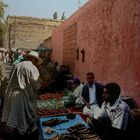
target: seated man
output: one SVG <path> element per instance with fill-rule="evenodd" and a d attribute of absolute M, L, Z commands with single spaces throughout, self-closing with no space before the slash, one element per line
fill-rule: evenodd
<path fill-rule="evenodd" d="M 109 83 L 104 86 L 104 90 L 103 95 L 104 101 L 101 108 L 100 114 L 98 118 L 99 119 L 89 118 L 88 117 L 87 122 L 91 128 L 93 128 L 102 138 L 102 140 L 109 140 L 120 139 L 124 138 L 126 130 L 128 130 L 128 129 L 133 121 L 133 118 L 128 105 L 123 101 L 121 100 L 120 95 L 121 90 L 119 85 L 115 83 Z"/>
<path fill-rule="evenodd" d="M 102 98 L 103 90 L 103 85 L 100 84 L 95 81 L 94 73 L 92 72 L 88 72 L 86 75 L 87 81 L 86 83 L 82 83 L 76 88 L 72 94 L 69 95 L 73 96 L 75 97 L 71 99 L 75 102 L 75 107 L 80 109 L 83 108 L 83 114 L 88 116 L 92 116 L 96 118 L 98 117 L 100 110 L 101 105 L 103 101 L 103 96 Z"/>
<path fill-rule="evenodd" d="M 85 84 L 81 83 L 79 86 L 78 85 L 72 93 L 71 89 L 68 94 L 68 100 L 66 104 L 64 104 L 68 107 L 74 107 L 78 109 L 82 109 L 84 105 L 83 99 L 81 95 L 83 86 Z"/>
<path fill-rule="evenodd" d="M 94 73 L 92 72 L 88 72 L 86 75 L 87 81 L 88 82 L 84 84 L 82 89 L 82 93 L 81 95 L 83 99 L 83 101 L 85 105 L 83 109 L 83 114 L 85 115 L 94 116 L 92 117 L 97 118 L 99 114 L 101 105 L 103 101 L 103 95 L 102 97 L 103 91 L 103 85 L 100 84 L 95 81 Z"/>
<path fill-rule="evenodd" d="M 83 99 L 81 95 L 82 94 L 82 90 L 84 85 L 84 83 L 82 83 L 73 91 L 73 95 L 74 95 L 76 99 L 75 102 L 76 106 L 78 104 L 83 104 L 84 105 Z"/>

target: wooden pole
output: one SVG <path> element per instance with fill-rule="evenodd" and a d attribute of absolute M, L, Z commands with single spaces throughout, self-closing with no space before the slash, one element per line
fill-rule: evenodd
<path fill-rule="evenodd" d="M 9 25 L 9 50 L 11 50 L 11 29 L 12 25 L 10 23 Z"/>

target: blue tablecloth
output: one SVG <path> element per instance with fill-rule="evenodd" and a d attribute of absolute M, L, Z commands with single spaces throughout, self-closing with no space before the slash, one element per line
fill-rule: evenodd
<path fill-rule="evenodd" d="M 68 132 L 67 130 L 68 128 L 77 124 L 85 124 L 86 127 L 88 127 L 88 126 L 80 116 L 81 115 L 76 115 L 75 119 L 67 119 L 66 116 L 55 116 L 47 117 L 43 117 L 39 119 L 40 126 L 41 140 L 46 140 L 53 137 L 58 134 L 63 134 Z M 52 127 L 55 131 L 54 133 L 50 134 L 48 134 L 44 131 L 47 126 L 42 126 L 42 122 L 47 121 L 53 118 L 57 118 L 62 120 L 66 120 L 66 119 L 70 121 L 66 122 L 65 122 Z"/>

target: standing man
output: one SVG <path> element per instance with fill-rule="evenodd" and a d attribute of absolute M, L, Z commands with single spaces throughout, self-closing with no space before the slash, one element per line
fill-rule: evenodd
<path fill-rule="evenodd" d="M 33 135 L 34 133 L 37 134 L 36 117 L 37 97 L 37 91 L 39 87 L 38 78 L 39 80 L 39 72 L 37 68 L 37 64 L 38 65 L 43 61 L 38 57 L 38 53 L 34 51 L 31 51 L 30 53 L 25 56 L 27 60 L 17 64 L 15 64 L 11 77 L 5 97 L 3 112 L 2 117 L 2 121 L 5 125 L 4 130 L 6 134 L 5 133 L 6 140 L 19 140 L 31 139 L 38 140 L 38 139 L 37 135 Z"/>
<path fill-rule="evenodd" d="M 17 50 L 14 52 L 14 60 L 15 62 L 18 58 L 20 54 L 19 49 L 15 49 Z"/>
<path fill-rule="evenodd" d="M 5 94 L 6 84 L 7 84 L 6 81 L 7 83 L 6 78 L 6 74 L 5 67 L 2 61 L 2 54 L 0 51 L 0 109 L 3 105 L 3 102 Z M 0 111 L 1 113 L 1 109 Z"/>
<path fill-rule="evenodd" d="M 10 50 L 9 53 L 9 60 L 11 66 L 13 62 L 13 58 L 14 54 L 12 50 Z"/>
<path fill-rule="evenodd" d="M 100 84 L 95 81 L 95 77 L 93 72 L 88 72 L 86 75 L 87 83 L 85 84 L 84 85 L 82 89 L 82 95 L 85 106 L 83 109 L 83 114 L 85 115 L 94 116 L 92 117 L 97 118 L 99 114 L 101 105 L 103 101 L 103 96 L 102 98 L 103 90 L 103 85 Z"/>

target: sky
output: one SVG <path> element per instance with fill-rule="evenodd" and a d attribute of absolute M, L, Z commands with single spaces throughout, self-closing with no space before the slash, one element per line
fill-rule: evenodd
<path fill-rule="evenodd" d="M 45 18 L 49 19 L 53 18 L 53 13 L 56 12 L 57 12 L 58 16 L 58 19 L 60 19 L 62 15 L 63 12 L 65 12 L 65 17 L 67 18 L 73 14 L 74 12 L 78 10 L 78 6 L 82 6 L 89 0 L 4 0 L 2 1 L 9 6 L 6 8 L 5 9 L 5 19 L 8 15 L 13 16 L 27 16 L 34 17 Z M 81 4 L 78 4 L 79 3 Z"/>

